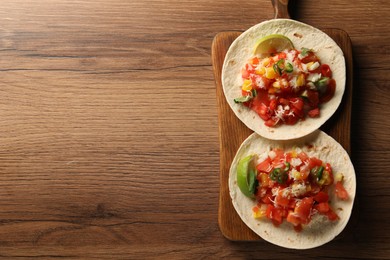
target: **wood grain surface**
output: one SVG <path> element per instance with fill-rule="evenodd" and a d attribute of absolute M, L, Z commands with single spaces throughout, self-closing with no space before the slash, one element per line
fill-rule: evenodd
<path fill-rule="evenodd" d="M 273 8 L 270 0 L 237 1 L 229 0 L 210 1 L 206 0 L 110 0 L 2 0 L 0 7 L 0 257 L 4 259 L 215 259 L 378 259 L 390 259 L 390 206 L 389 151 L 390 49 L 390 6 L 387 0 L 364 1 L 360 0 L 294 1 L 289 5 L 292 18 L 319 28 L 338 28 L 347 32 L 351 38 L 354 64 L 354 83 L 351 140 L 352 157 L 358 177 L 359 218 L 350 235 L 316 249 L 297 251 L 280 248 L 265 242 L 231 242 L 222 235 L 218 225 L 219 165 L 218 113 L 211 57 L 211 44 L 216 34 L 226 31 L 243 31 L 255 24 L 273 17 Z"/>

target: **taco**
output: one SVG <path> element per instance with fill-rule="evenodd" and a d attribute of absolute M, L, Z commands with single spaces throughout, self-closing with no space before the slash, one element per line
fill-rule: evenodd
<path fill-rule="evenodd" d="M 335 238 L 346 226 L 351 215 L 355 196 L 356 182 L 354 168 L 346 151 L 332 138 L 320 130 L 318 130 L 304 137 L 293 140 L 270 140 L 253 133 L 241 145 L 231 165 L 229 176 L 229 191 L 234 208 L 244 223 L 263 239 L 281 247 L 299 249 L 313 248 L 324 244 Z"/>
<path fill-rule="evenodd" d="M 339 46 L 327 35 L 314 27 L 289 19 L 275 19 L 255 25 L 239 36 L 231 45 L 226 55 L 222 70 L 222 80 L 223 90 L 228 103 L 238 118 L 249 128 L 264 137 L 276 140 L 285 140 L 302 137 L 316 130 L 332 116 L 341 102 L 345 88 L 346 72 L 344 56 Z M 273 36 L 273 42 L 289 43 L 284 50 L 271 50 L 258 52 L 258 41 L 266 40 Z M 262 44 L 262 49 L 268 44 Z"/>

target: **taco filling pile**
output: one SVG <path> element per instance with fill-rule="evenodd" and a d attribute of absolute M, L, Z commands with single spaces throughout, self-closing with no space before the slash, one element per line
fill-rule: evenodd
<path fill-rule="evenodd" d="M 267 57 L 259 57 L 259 55 L 250 58 L 241 72 L 243 81 L 241 88 L 242 96 L 233 99 L 235 103 L 241 103 L 254 111 L 264 120 L 264 124 L 269 127 L 274 127 L 282 124 L 293 125 L 307 117 L 315 118 L 320 116 L 320 110 L 321 104 L 327 102 L 333 97 L 336 87 L 336 82 L 332 77 L 332 72 L 329 65 L 321 63 L 320 59 L 316 55 L 313 50 L 306 48 L 298 49 L 290 48 L 276 53 L 272 53 Z"/>
<path fill-rule="evenodd" d="M 259 219 L 270 219 L 275 226 L 279 226 L 284 221 L 290 222 L 296 231 L 300 232 L 305 225 L 309 224 L 313 216 L 318 214 L 326 216 L 328 221 L 338 221 L 339 217 L 336 212 L 332 207 L 332 203 L 329 198 L 332 197 L 338 200 L 348 200 L 349 196 L 343 185 L 344 176 L 342 172 L 333 173 L 331 164 L 323 161 L 313 156 L 311 157 L 299 148 L 295 148 L 287 152 L 279 148 L 277 148 L 259 155 L 253 154 L 240 159 L 238 166 L 237 183 L 239 188 L 246 196 L 256 200 L 256 204 L 252 209 L 254 218 Z"/>

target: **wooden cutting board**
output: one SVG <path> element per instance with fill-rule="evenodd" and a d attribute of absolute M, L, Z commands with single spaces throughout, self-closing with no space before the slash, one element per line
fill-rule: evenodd
<path fill-rule="evenodd" d="M 221 231 L 225 237 L 231 240 L 258 240 L 262 239 L 258 236 L 243 223 L 233 207 L 229 193 L 228 185 L 229 169 L 236 152 L 243 141 L 252 133 L 235 115 L 227 103 L 223 92 L 221 78 L 221 72 L 224 59 L 227 51 L 232 42 L 242 33 L 240 32 L 221 32 L 215 36 L 212 45 L 212 60 L 216 85 L 216 92 L 218 109 L 219 125 L 220 157 L 220 186 L 219 203 L 218 220 Z M 323 29 L 324 32 L 334 39 L 336 43 L 340 46 L 344 53 L 346 64 L 346 87 L 342 102 L 336 113 L 320 128 L 325 132 L 331 136 L 342 145 L 349 154 L 351 153 L 350 142 L 351 115 L 352 101 L 352 65 L 352 55 L 351 42 L 348 35 L 345 31 L 338 29 Z"/>

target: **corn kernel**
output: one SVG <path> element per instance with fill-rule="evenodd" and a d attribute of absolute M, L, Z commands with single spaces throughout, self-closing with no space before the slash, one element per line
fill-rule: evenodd
<path fill-rule="evenodd" d="M 331 184 L 331 180 L 330 173 L 328 171 L 324 170 L 322 176 L 322 178 L 317 182 L 321 185 L 329 185 Z"/>
<path fill-rule="evenodd" d="M 269 94 L 273 94 L 277 93 L 277 89 L 272 87 L 273 88 L 269 88 L 268 92 Z"/>
<path fill-rule="evenodd" d="M 252 209 L 253 215 L 253 217 L 256 218 L 261 218 L 265 216 L 266 214 L 266 212 L 264 208 L 263 207 L 259 208 L 260 207 L 256 206 Z"/>
<path fill-rule="evenodd" d="M 284 78 L 282 78 L 280 84 L 281 82 L 281 86 L 286 87 L 288 86 L 288 83 L 286 79 Z"/>
<path fill-rule="evenodd" d="M 305 79 L 304 74 L 299 74 L 296 80 L 296 87 L 300 87 L 304 85 L 305 83 Z"/>
<path fill-rule="evenodd" d="M 252 90 L 252 84 L 251 80 L 244 80 L 244 82 L 242 86 L 242 90 L 244 91 L 248 91 L 248 92 Z"/>
<path fill-rule="evenodd" d="M 295 149 L 291 151 L 291 154 L 292 158 L 296 158 L 298 154 L 297 153 Z"/>
<path fill-rule="evenodd" d="M 276 76 L 276 74 L 273 68 L 274 67 L 268 67 L 270 68 L 266 68 L 265 77 L 269 79 L 274 79 Z"/>
<path fill-rule="evenodd" d="M 310 71 L 316 70 L 320 65 L 318 62 L 311 62 L 307 64 L 305 65 L 307 65 L 307 69 Z"/>
<path fill-rule="evenodd" d="M 292 177 L 294 180 L 299 180 L 303 179 L 301 177 L 301 173 L 295 169 L 294 169 L 291 171 Z"/>
<path fill-rule="evenodd" d="M 266 68 L 264 67 L 260 67 L 262 68 L 259 68 L 254 72 L 258 75 L 264 75 L 266 72 Z"/>
<path fill-rule="evenodd" d="M 280 81 L 276 81 L 271 85 L 275 88 L 280 88 L 281 86 Z"/>
<path fill-rule="evenodd" d="M 270 58 L 266 58 L 262 60 L 262 64 L 265 68 L 270 62 Z"/>
<path fill-rule="evenodd" d="M 341 173 L 337 173 L 335 176 L 335 181 L 338 182 L 342 182 L 344 178 L 344 175 Z"/>

